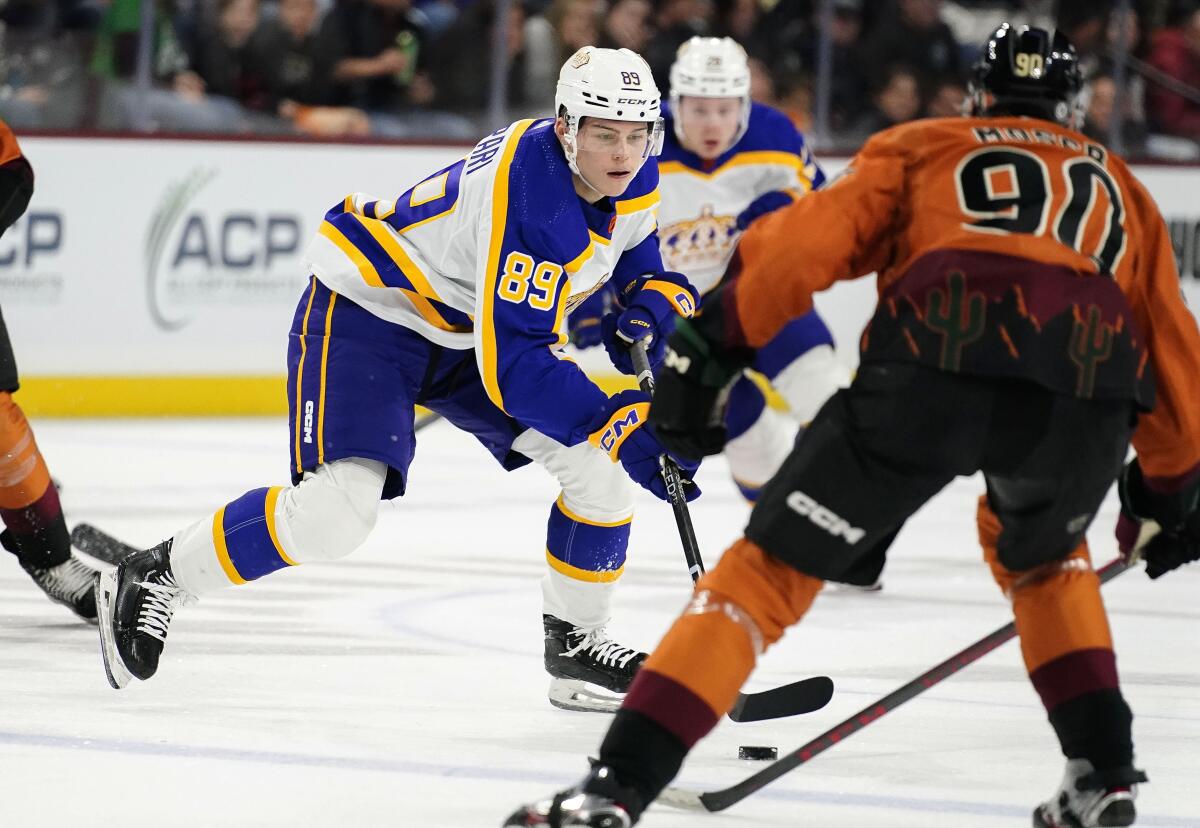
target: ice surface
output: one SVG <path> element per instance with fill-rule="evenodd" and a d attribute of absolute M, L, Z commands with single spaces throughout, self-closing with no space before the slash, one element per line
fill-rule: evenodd
<path fill-rule="evenodd" d="M 422 433 L 407 497 L 383 506 L 379 524 L 365 547 L 342 563 L 297 568 L 210 597 L 179 612 L 159 676 L 119 692 L 107 688 L 94 631 L 44 599 L 11 559 L 0 557 L 0 826 L 496 826 L 513 807 L 579 778 L 607 723 L 607 716 L 557 711 L 545 701 L 538 580 L 543 569 L 545 520 L 557 488 L 538 467 L 505 475 L 471 438 L 441 423 Z M 878 826 L 889 828 L 1027 826 L 1029 809 L 1056 787 L 1063 763 L 1012 642 L 722 815 L 699 815 L 655 808 L 646 826 Z M 981 561 L 972 521 L 979 481 L 959 481 L 909 522 L 894 548 L 881 595 L 826 592 L 803 623 L 767 656 L 748 687 L 762 689 L 809 675 L 829 674 L 838 685 L 832 703 L 820 712 L 785 721 L 739 725 L 726 721 L 691 756 L 679 784 L 704 789 L 729 786 L 763 765 L 735 759 L 739 743 L 793 748 L 1008 620 L 1008 610 Z M 282 420 L 42 421 L 34 425 L 73 521 L 89 520 L 138 545 L 151 545 L 250 488 L 287 482 L 286 427 Z M 1138 757 L 1153 782 L 1141 789 L 1139 826 L 1200 827 L 1200 635 L 1200 565 L 1153 583 L 1131 572 L 1106 587 L 1125 691 L 1134 709 Z M 669 507 L 642 496 L 612 632 L 621 642 L 651 647 L 686 600 L 690 587 Z M 718 460 L 700 474 L 706 495 L 692 507 L 702 549 L 710 563 L 740 530 L 747 512 Z M 1114 556 L 1112 498 L 1091 533 L 1097 561 Z"/>

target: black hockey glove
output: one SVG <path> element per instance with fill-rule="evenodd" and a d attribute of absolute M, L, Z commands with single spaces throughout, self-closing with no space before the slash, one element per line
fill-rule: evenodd
<path fill-rule="evenodd" d="M 663 445 L 673 454 L 695 460 L 721 452 L 726 442 L 725 412 L 730 389 L 753 358 L 753 350 L 730 342 L 740 338 L 740 332 L 730 331 L 726 304 L 732 288 L 722 287 L 705 301 L 703 311 L 692 320 L 680 319 L 668 342 L 665 360 L 656 374 L 656 391 L 649 419 Z"/>
<path fill-rule="evenodd" d="M 1162 529 L 1140 551 L 1140 555 L 1146 562 L 1146 573 L 1151 579 L 1155 579 L 1180 566 L 1200 559 L 1200 480 L 1173 493 L 1154 491 L 1146 485 L 1140 466 L 1136 458 L 1125 467 L 1118 481 L 1118 489 L 1122 506 L 1116 532 L 1121 554 L 1127 558 L 1134 552 L 1143 523 L 1154 521 Z"/>

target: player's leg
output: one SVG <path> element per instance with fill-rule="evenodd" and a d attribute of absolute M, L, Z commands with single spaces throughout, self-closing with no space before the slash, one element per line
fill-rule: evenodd
<path fill-rule="evenodd" d="M 626 474 L 606 453 L 587 443 L 566 447 L 534 431 L 527 431 L 513 445 L 556 477 L 563 491 L 551 506 L 547 527 L 546 554 L 547 569 L 543 577 L 544 666 L 553 678 L 550 690 L 550 702 L 569 709 L 610 710 L 616 706 L 613 698 L 583 686 L 588 683 L 615 693 L 625 693 L 646 654 L 611 640 L 606 633 L 614 590 L 624 570 L 634 506 L 634 487 Z"/>
<path fill-rule="evenodd" d="M 609 807 L 615 802 L 634 820 L 676 774 L 689 750 L 730 710 L 759 656 L 806 613 L 825 580 L 855 578 L 864 569 L 861 557 L 878 555 L 879 543 L 959 471 L 970 471 L 974 433 L 945 441 L 946 424 L 907 416 L 924 405 L 941 384 L 915 381 L 915 370 L 863 372 L 851 388 L 838 394 L 823 409 L 756 503 L 745 537 L 730 548 L 714 568 L 699 581 L 694 598 L 641 668 L 600 748 L 599 762 L 577 791 L 585 797 L 585 807 Z M 506 824 L 515 826 L 554 825 L 550 811 L 563 807 L 549 800 L 520 809 Z M 973 402 L 969 395 L 940 408 L 946 417 L 959 410 L 970 416 Z M 915 442 L 927 448 L 924 453 L 913 450 Z"/>
<path fill-rule="evenodd" d="M 609 640 L 604 630 L 610 616 L 611 598 L 625 562 L 634 502 L 634 487 L 624 471 L 603 452 L 586 443 L 569 448 L 519 424 L 492 403 L 480 379 L 473 351 L 444 352 L 419 401 L 472 435 L 508 470 L 532 461 L 540 463 L 560 482 L 561 494 L 550 508 L 545 549 L 547 568 L 543 581 L 543 621 L 545 668 L 555 679 L 551 686 L 551 701 L 559 706 L 583 709 L 613 709 L 613 697 L 587 689 L 585 682 L 612 692 L 624 692 L 645 654 Z"/>
<path fill-rule="evenodd" d="M 743 495 L 753 503 L 762 486 L 777 470 L 797 437 L 797 428 L 810 422 L 827 399 L 849 383 L 849 373 L 834 354 L 832 335 L 818 314 L 814 311 L 790 323 L 770 342 L 756 354 L 753 374 L 740 380 L 731 391 L 726 421 L 729 438 L 725 451 L 736 484 Z"/>
<path fill-rule="evenodd" d="M 6 528 L 0 536 L 4 548 L 16 555 L 22 568 L 51 599 L 68 607 L 83 619 L 92 621 L 97 618 L 92 585 L 96 572 L 72 554 L 70 540 L 57 491 L 25 415 L 13 397 L 19 386 L 18 370 L 4 320 L 0 315 L 0 516 Z"/>
<path fill-rule="evenodd" d="M 434 346 L 413 332 L 380 320 L 343 297 L 334 294 L 314 279 L 299 304 L 290 337 L 288 386 L 292 486 L 257 487 L 226 504 L 154 548 L 131 556 L 113 574 L 102 577 L 98 591 L 106 668 L 113 686 L 122 687 L 132 676 L 144 680 L 155 673 L 173 611 L 196 596 L 259 578 L 290 565 L 341 558 L 359 547 L 374 526 L 379 499 L 400 496 L 415 447 L 413 404 Z"/>
<path fill-rule="evenodd" d="M 1021 417 L 1030 417 L 1031 431 L 1045 433 L 1038 443 L 1020 435 L 996 440 L 996 458 L 984 466 L 989 492 L 980 502 L 978 518 L 981 543 L 996 580 L 1012 602 L 1023 658 L 1068 762 L 1061 791 L 1035 811 L 1035 823 L 1050 828 L 1132 824 L 1134 784 L 1143 777 L 1133 768 L 1132 715 L 1120 689 L 1111 635 L 1097 577 L 1093 570 L 1083 534 L 1121 467 L 1128 443 L 1132 413 L 1126 403 L 1081 401 L 1040 392 L 1017 396 L 1008 414 L 996 419 L 1015 427 Z"/>

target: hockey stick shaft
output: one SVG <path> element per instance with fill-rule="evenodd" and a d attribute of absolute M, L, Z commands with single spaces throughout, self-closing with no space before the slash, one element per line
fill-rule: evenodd
<path fill-rule="evenodd" d="M 803 714 L 820 709 L 828 703 L 833 693 L 833 682 L 828 676 L 816 676 L 766 691 L 751 694 L 741 693 L 729 715 L 736 722 L 759 721 Z M 705 571 L 691 519 L 679 469 L 672 459 L 664 454 L 659 457 L 660 468 L 676 521 L 683 547 L 685 560 L 694 583 Z M 655 385 L 643 339 L 631 344 L 630 352 L 640 388 L 653 398 Z"/>
<path fill-rule="evenodd" d="M 705 571 L 691 519 L 680 471 L 675 462 L 668 455 L 664 454 L 659 457 L 660 470 L 672 508 L 681 539 L 686 563 L 693 582 L 698 581 Z M 644 340 L 636 340 L 630 347 L 630 353 L 640 389 L 653 398 L 655 388 L 653 374 L 649 363 Z"/>
<path fill-rule="evenodd" d="M 699 795 L 676 789 L 665 791 L 663 801 L 669 804 L 712 811 L 724 810 L 827 750 L 868 725 L 988 654 L 1016 636 L 1015 622 L 1011 622 L 965 648 L 929 670 L 771 764 L 732 787 Z M 1130 568 L 1131 564 L 1119 558 L 1096 570 L 1101 582 L 1106 583 Z"/>

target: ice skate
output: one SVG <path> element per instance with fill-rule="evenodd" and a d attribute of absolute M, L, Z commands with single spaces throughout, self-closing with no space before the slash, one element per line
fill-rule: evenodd
<path fill-rule="evenodd" d="M 1058 791 L 1051 799 L 1038 806 L 1033 813 L 1033 828 L 1123 828 L 1134 824 L 1136 817 L 1134 802 L 1137 784 L 1147 782 L 1146 774 L 1131 767 L 1103 772 L 1094 772 L 1091 763 L 1083 759 L 1068 760 L 1063 780 Z"/>
<path fill-rule="evenodd" d="M 548 694 L 551 704 L 562 709 L 591 712 L 615 712 L 627 690 L 636 672 L 646 658 L 646 654 L 618 644 L 607 637 L 604 628 L 584 629 L 549 615 L 543 615 L 545 638 L 544 665 L 552 679 Z M 598 692 L 595 687 L 609 692 Z"/>
<path fill-rule="evenodd" d="M 550 798 L 522 806 L 503 823 L 504 828 L 535 828 L 542 826 L 549 828 L 631 828 L 637 821 L 643 807 L 641 800 L 636 792 L 619 784 L 611 768 L 597 764 L 577 786 L 561 792 Z"/>
<path fill-rule="evenodd" d="M 109 683 L 116 689 L 124 688 L 134 677 L 145 681 L 155 674 L 173 614 L 178 607 L 194 602 L 195 598 L 178 586 L 170 567 L 169 556 L 171 544 L 170 539 L 152 549 L 132 554 L 113 572 L 102 573 L 96 587 L 95 603 L 98 608 L 102 655 Z"/>
<path fill-rule="evenodd" d="M 72 554 L 65 562 L 51 567 L 39 567 L 20 561 L 21 567 L 52 601 L 66 606 L 82 619 L 94 623 L 98 620 L 93 587 L 97 571 Z M 8 529 L 0 533 L 0 545 L 14 554 L 19 556 L 19 550 Z"/>

